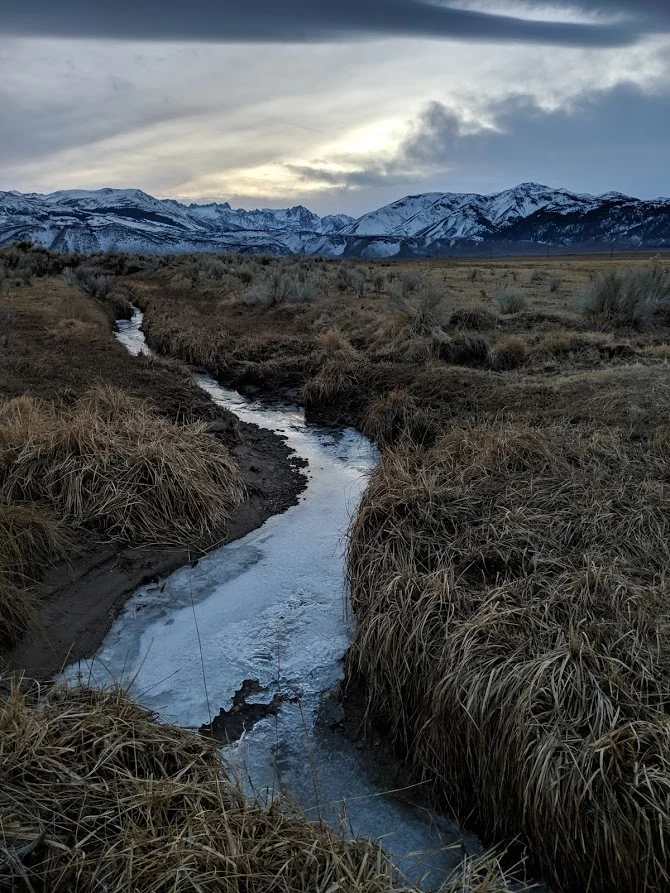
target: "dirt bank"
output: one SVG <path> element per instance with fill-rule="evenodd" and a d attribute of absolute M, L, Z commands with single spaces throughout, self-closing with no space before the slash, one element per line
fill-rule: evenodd
<path fill-rule="evenodd" d="M 23 671 L 36 679 L 45 679 L 60 671 L 65 665 L 87 657 L 95 652 L 127 598 L 140 586 L 163 577 L 180 567 L 199 558 L 206 551 L 201 544 L 198 548 L 142 548 L 116 547 L 98 543 L 91 537 L 77 560 L 53 568 L 38 591 L 40 604 L 37 624 L 7 656 L 9 669 Z M 210 544 L 210 550 L 244 536 L 261 525 L 265 520 L 295 504 L 307 481 L 300 469 L 302 462 L 293 456 L 281 437 L 254 425 L 239 422 L 240 443 L 232 450 L 238 461 L 249 496 L 234 513 L 223 536 Z"/>

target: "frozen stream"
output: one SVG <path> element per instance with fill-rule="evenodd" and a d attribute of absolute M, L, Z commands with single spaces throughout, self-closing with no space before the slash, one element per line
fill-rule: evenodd
<path fill-rule="evenodd" d="M 346 806 L 346 823 L 353 834 L 380 840 L 406 874 L 430 888 L 442 881 L 463 855 L 462 844 L 476 851 L 476 840 L 464 837 L 456 825 L 409 802 L 401 793 L 385 793 L 396 786 L 377 769 L 372 755 L 358 751 L 350 740 L 333 728 L 339 708 L 331 693 L 343 676 L 341 659 L 352 636 L 344 583 L 343 539 L 377 456 L 374 447 L 352 428 L 336 432 L 307 425 L 299 407 L 261 404 L 247 399 L 202 375 L 196 381 L 221 405 L 243 419 L 279 433 L 299 456 L 308 460 L 308 484 L 299 504 L 265 522 L 261 528 L 176 572 L 158 584 L 140 588 L 128 602 L 94 659 L 71 669 L 98 684 L 121 682 L 144 704 L 175 724 L 198 728 L 229 706 L 244 680 L 257 680 L 266 691 L 248 699 L 269 703 L 276 694 L 286 698 L 277 716 L 268 717 L 246 732 L 239 743 L 224 748 L 227 759 L 238 767 L 261 798 L 281 789 L 289 791 L 311 815 L 337 823 Z M 138 310 L 132 320 L 119 322 L 117 336 L 133 354 L 147 350 L 141 330 L 142 316 Z"/>

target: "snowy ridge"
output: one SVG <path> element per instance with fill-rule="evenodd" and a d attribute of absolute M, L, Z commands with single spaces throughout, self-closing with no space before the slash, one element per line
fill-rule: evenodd
<path fill-rule="evenodd" d="M 286 255 L 296 254 L 369 258 L 460 255 L 488 253 L 526 253 L 553 248 L 596 250 L 613 244 L 621 248 L 670 248 L 670 198 L 644 201 L 615 192 L 594 196 L 525 182 L 512 189 L 486 196 L 470 193 L 429 193 L 407 196 L 355 219 L 343 214 L 320 217 L 301 205 L 285 209 L 233 209 L 229 203 L 184 204 L 172 199 L 157 199 L 138 189 L 65 190 L 49 194 L 0 192 L 0 246 L 26 239 L 54 250 L 83 252 L 110 251 L 145 253 L 173 253 L 199 251 Z"/>

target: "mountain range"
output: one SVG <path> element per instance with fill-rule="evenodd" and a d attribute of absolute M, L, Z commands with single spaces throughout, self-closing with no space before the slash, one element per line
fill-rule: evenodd
<path fill-rule="evenodd" d="M 184 204 L 172 199 L 157 199 L 137 189 L 63 190 L 49 194 L 0 192 L 0 247 L 24 239 L 54 250 L 84 252 L 111 251 L 136 253 L 235 252 L 258 254 L 374 258 L 525 254 L 544 252 L 670 248 L 670 199 L 641 200 L 615 192 L 594 196 L 525 182 L 512 189 L 490 195 L 436 192 L 408 196 L 357 218 L 342 214 L 321 217 L 302 206 L 285 209 L 235 210 L 228 203 Z"/>

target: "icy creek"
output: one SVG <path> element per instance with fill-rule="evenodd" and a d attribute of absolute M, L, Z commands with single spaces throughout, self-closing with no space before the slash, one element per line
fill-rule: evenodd
<path fill-rule="evenodd" d="M 244 420 L 277 432 L 299 456 L 307 460 L 308 485 L 298 504 L 248 535 L 221 548 L 155 584 L 142 587 L 129 600 L 93 659 L 69 668 L 68 674 L 97 685 L 122 684 L 141 702 L 169 722 L 196 729 L 229 707 L 244 680 L 258 680 L 263 690 L 247 699 L 268 704 L 276 695 L 284 699 L 278 715 L 265 718 L 244 733 L 239 742 L 222 748 L 227 761 L 237 767 L 249 790 L 263 801 L 281 790 L 288 793 L 312 816 L 340 825 L 343 814 L 350 834 L 379 841 L 405 875 L 429 890 L 444 880 L 466 852 L 479 852 L 478 842 L 451 822 L 410 801 L 405 791 L 394 792 L 394 779 L 375 765 L 374 754 L 358 750 L 352 741 L 337 729 L 337 687 L 343 676 L 342 658 L 351 639 L 352 619 L 349 614 L 344 574 L 345 534 L 378 456 L 373 445 L 353 429 L 333 430 L 307 425 L 301 408 L 254 401 L 222 387 L 209 377 L 197 374 L 196 381 L 220 405 Z M 142 331 L 142 313 L 137 309 L 132 319 L 118 322 L 117 336 L 132 354 L 149 353 Z"/>

